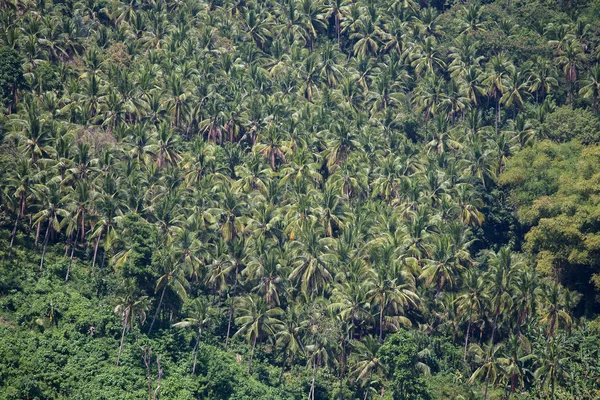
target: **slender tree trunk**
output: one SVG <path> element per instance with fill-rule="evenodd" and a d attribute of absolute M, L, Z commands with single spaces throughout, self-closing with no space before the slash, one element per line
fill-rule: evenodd
<path fill-rule="evenodd" d="M 122 334 L 120 342 L 119 350 L 118 354 L 118 358 L 116 364 L 117 368 L 119 366 L 120 358 L 124 341 L 124 336 L 126 331 L 127 325 L 127 323 L 129 311 L 128 309 L 125 313 L 125 315 L 123 321 L 123 327 Z"/>
<path fill-rule="evenodd" d="M 75 237 L 75 241 L 72 244 L 71 252 L 70 257 L 69 265 L 67 271 L 65 281 L 66 284 L 69 278 L 70 272 L 70 271 L 72 264 L 74 253 L 77 243 L 78 236 L 76 231 Z"/>
<path fill-rule="evenodd" d="M 342 348 L 340 372 L 339 381 L 340 390 L 339 397 L 340 400 L 343 400 L 343 379 L 345 374 L 346 358 L 346 349 L 345 342 L 343 339 L 342 344 Z"/>
<path fill-rule="evenodd" d="M 335 20 L 336 30 L 337 36 L 338 50 L 341 50 L 340 37 L 340 26 L 339 9 L 335 14 Z"/>
<path fill-rule="evenodd" d="M 285 368 L 287 359 L 287 346 L 284 350 L 282 366 L 281 369 L 278 382 L 281 383 Z"/>
<path fill-rule="evenodd" d="M 311 387 L 309 393 L 308 399 L 310 400 L 314 400 L 315 386 L 316 376 L 317 370 L 316 361 L 313 367 L 313 373 Z"/>
<path fill-rule="evenodd" d="M 41 257 L 40 268 L 41 271 L 43 267 L 44 258 L 46 250 L 49 235 L 50 225 L 51 225 L 50 221 L 48 221 L 48 225 L 46 231 L 43 245 L 43 249 Z"/>
<path fill-rule="evenodd" d="M 248 374 L 250 374 L 253 358 L 257 341 L 258 335 L 255 335 L 253 342 L 251 353 L 251 356 L 249 362 L 248 370 Z"/>
<path fill-rule="evenodd" d="M 162 305 L 165 292 L 168 285 L 168 282 L 163 288 L 159 302 L 159 304 L 156 310 L 152 321 L 148 331 L 148 336 L 149 336 L 151 332 L 156 319 Z"/>
<path fill-rule="evenodd" d="M 13 245 L 16 234 L 16 233 L 18 226 L 18 222 L 20 218 L 21 213 L 19 209 L 15 222 L 14 227 L 11 234 L 11 239 L 9 249 L 8 257 L 8 261 L 10 261 Z"/>
<path fill-rule="evenodd" d="M 497 311 L 495 316 L 493 326 L 491 338 L 491 343 L 493 346 L 494 337 L 497 326 L 497 321 L 499 313 L 499 311 Z"/>
<path fill-rule="evenodd" d="M 163 370 L 160 364 L 160 358 L 157 357 L 157 360 L 156 360 L 158 371 L 157 386 L 154 391 L 153 398 L 153 400 L 156 400 L 158 395 L 158 392 L 161 386 L 161 381 L 163 374 Z"/>
<path fill-rule="evenodd" d="M 200 323 L 198 333 L 196 344 L 194 350 L 194 355 L 193 368 L 192 373 L 195 374 L 195 372 L 197 361 L 197 356 L 199 348 L 200 341 L 203 327 L 203 325 L 204 324 Z"/>
<path fill-rule="evenodd" d="M 98 237 L 95 244 L 94 249 L 93 261 L 92 268 L 96 267 L 95 266 L 97 254 L 98 249 L 100 240 L 101 240 L 102 234 L 102 232 L 101 232 Z"/>
<path fill-rule="evenodd" d="M 484 400 L 488 399 L 487 398 L 488 393 L 489 379 L 489 371 L 488 374 L 486 376 L 485 385 Z"/>
<path fill-rule="evenodd" d="M 380 307 L 379 318 L 379 342 L 382 343 L 383 341 L 383 314 L 384 308 L 382 303 Z"/>
<path fill-rule="evenodd" d="M 463 359 L 466 363 L 466 358 L 468 345 L 470 330 L 471 328 L 472 312 L 470 312 L 469 317 L 469 321 L 467 329 L 465 336 L 464 355 Z"/>
<path fill-rule="evenodd" d="M 41 222 L 38 222 L 38 226 L 37 227 L 35 240 L 34 245 L 34 251 L 38 252 L 37 251 L 38 245 L 40 233 L 41 233 Z"/>
<path fill-rule="evenodd" d="M 500 98 L 498 98 L 497 102 L 496 113 L 495 130 L 497 135 L 499 131 L 500 115 Z"/>
<path fill-rule="evenodd" d="M 234 286 L 229 310 L 228 325 L 226 337 L 226 349 L 228 346 L 229 339 L 230 337 L 230 333 L 233 315 L 234 307 L 234 303 L 236 292 L 238 280 L 238 269 L 239 267 L 236 262 L 236 270 Z"/>

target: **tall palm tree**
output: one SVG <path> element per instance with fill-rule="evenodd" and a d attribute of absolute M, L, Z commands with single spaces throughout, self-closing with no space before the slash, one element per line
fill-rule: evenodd
<path fill-rule="evenodd" d="M 149 307 L 149 300 L 147 296 L 141 296 L 135 292 L 134 287 L 129 287 L 125 289 L 125 293 L 117 299 L 117 304 L 114 311 L 122 318 L 123 328 L 116 365 L 119 366 L 120 358 L 123 346 L 125 334 L 128 330 L 133 329 L 137 319 L 139 319 L 141 324 L 144 324 L 146 317 L 146 312 Z"/>
<path fill-rule="evenodd" d="M 276 307 L 272 308 L 268 308 L 267 303 L 260 297 L 253 294 L 246 295 L 248 296 L 238 298 L 238 303 L 237 312 L 239 316 L 235 320 L 236 324 L 240 325 L 239 330 L 234 335 L 244 334 L 248 342 L 252 344 L 251 354 L 248 367 L 248 373 L 250 373 L 256 345 L 259 339 L 265 336 L 268 338 L 274 338 L 278 331 L 282 329 L 283 323 L 278 318 L 283 312 L 280 308 Z"/>
<path fill-rule="evenodd" d="M 350 374 L 359 384 L 365 392 L 363 399 L 367 400 L 370 391 L 370 387 L 374 382 L 378 380 L 382 381 L 386 373 L 386 368 L 382 361 L 378 356 L 378 352 L 380 344 L 376 338 L 372 336 L 367 336 L 360 341 L 352 341 L 353 350 L 352 354 L 353 362 L 352 370 Z M 380 383 L 382 396 L 384 391 L 382 382 Z"/>
<path fill-rule="evenodd" d="M 578 71 L 583 65 L 587 58 L 584 52 L 581 43 L 575 39 L 566 42 L 559 50 L 559 55 L 557 61 L 562 67 L 565 78 L 569 85 L 569 103 L 573 105 L 575 84 L 578 78 Z"/>
<path fill-rule="evenodd" d="M 40 184 L 41 204 L 42 209 L 32 217 L 34 224 L 40 226 L 44 223 L 46 224 L 46 228 L 43 243 L 40 265 L 40 270 L 42 270 L 47 246 L 51 231 L 55 234 L 61 232 L 66 217 L 68 216 L 68 211 L 65 209 L 62 201 L 63 197 L 61 194 L 60 189 L 57 184 L 51 183 L 46 186 Z"/>
<path fill-rule="evenodd" d="M 187 288 L 189 284 L 187 280 L 186 275 L 190 276 L 191 270 L 188 265 L 175 258 L 175 252 L 169 247 L 159 252 L 157 259 L 160 265 L 162 275 L 158 278 L 155 289 L 155 292 L 161 291 L 160 299 L 151 323 L 148 330 L 148 335 L 150 335 L 152 329 L 162 305 L 167 288 L 171 289 L 176 295 L 182 299 L 187 298 Z"/>
<path fill-rule="evenodd" d="M 598 107 L 598 98 L 600 94 L 600 64 L 596 64 L 590 68 L 587 78 L 584 82 L 584 86 L 580 89 L 579 93 L 583 98 L 587 99 L 592 98 L 592 109 L 596 114 Z"/>
<path fill-rule="evenodd" d="M 467 328 L 465 334 L 463 356 L 463 360 L 466 362 L 469 337 L 473 321 L 482 316 L 489 300 L 486 291 L 486 283 L 482 274 L 475 268 L 467 269 L 463 277 L 463 283 L 465 291 L 456 298 L 457 306 L 457 311 L 466 317 L 467 322 Z"/>
<path fill-rule="evenodd" d="M 476 359 L 481 365 L 475 370 L 470 379 L 470 383 L 472 383 L 478 379 L 483 379 L 485 383 L 484 400 L 487 399 L 489 385 L 490 383 L 495 384 L 501 372 L 501 364 L 499 358 L 502 348 L 502 343 L 495 344 L 491 343 L 484 345 L 482 349 L 478 348 Z"/>
<path fill-rule="evenodd" d="M 383 333 L 384 317 L 386 313 L 391 312 L 399 318 L 403 319 L 405 324 L 410 325 L 410 321 L 405 317 L 400 314 L 410 308 L 417 308 L 420 300 L 419 296 L 415 292 L 415 281 L 413 275 L 405 268 L 402 267 L 405 265 L 397 262 L 390 265 L 381 265 L 375 270 L 375 274 L 368 282 L 369 289 L 368 295 L 373 305 L 377 305 L 379 310 L 379 342 L 383 343 Z"/>
<path fill-rule="evenodd" d="M 501 98 L 506 94 L 507 80 L 507 75 L 512 73 L 515 67 L 510 62 L 504 53 L 491 58 L 488 64 L 488 70 L 485 78 L 482 83 L 486 86 L 486 92 L 488 96 L 496 101 L 496 118 L 495 123 L 496 135 L 499 131 Z"/>
<path fill-rule="evenodd" d="M 295 240 L 290 243 L 290 250 L 295 256 L 294 268 L 288 278 L 293 282 L 299 282 L 301 291 L 306 295 L 311 297 L 322 293 L 325 288 L 326 284 L 333 279 L 329 264 L 331 257 L 328 253 L 328 246 L 330 239 L 320 237 L 320 230 L 313 225 L 309 225 L 300 231 L 300 240 Z"/>
<path fill-rule="evenodd" d="M 197 361 L 197 356 L 199 349 L 202 332 L 207 323 L 212 319 L 210 303 L 205 299 L 199 297 L 191 301 L 190 306 L 190 312 L 191 316 L 171 326 L 179 328 L 193 327 L 197 326 L 198 329 L 196 341 L 193 351 L 193 363 L 192 374 L 195 374 L 195 372 Z"/>
<path fill-rule="evenodd" d="M 18 161 L 17 167 L 9 177 L 6 183 L 7 197 L 12 198 L 15 202 L 14 206 L 17 211 L 17 214 L 11 236 L 8 255 L 8 259 L 10 259 L 19 221 L 27 213 L 28 205 L 40 195 L 37 190 L 36 181 L 37 169 L 28 159 L 22 159 Z"/>
<path fill-rule="evenodd" d="M 569 359 L 568 350 L 563 337 L 552 338 L 545 346 L 540 348 L 536 355 L 537 362 L 539 366 L 534 373 L 534 377 L 540 380 L 540 386 L 544 388 L 550 387 L 550 399 L 555 400 L 555 389 L 560 380 L 570 378 L 567 371 Z"/>

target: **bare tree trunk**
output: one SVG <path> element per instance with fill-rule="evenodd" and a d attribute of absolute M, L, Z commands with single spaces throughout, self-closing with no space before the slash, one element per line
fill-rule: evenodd
<path fill-rule="evenodd" d="M 159 304 L 156 310 L 152 321 L 148 331 L 148 336 L 149 336 L 151 332 L 156 319 L 162 305 L 165 292 L 168 285 L 169 284 L 165 284 L 165 285 L 163 288 L 159 302 Z"/>
<path fill-rule="evenodd" d="M 140 347 L 142 350 L 142 358 L 146 367 L 147 373 L 147 382 L 148 400 L 152 400 L 152 391 L 151 370 L 150 366 L 151 362 L 151 347 L 142 348 L 140 345 Z"/>
<path fill-rule="evenodd" d="M 196 365 L 197 363 L 197 355 L 199 348 L 200 341 L 203 327 L 203 325 L 204 324 L 200 323 L 198 333 L 196 344 L 194 350 L 194 355 L 193 368 L 192 373 L 195 374 Z"/>
<path fill-rule="evenodd" d="M 496 134 L 497 136 L 499 131 L 500 115 L 500 97 L 497 102 L 496 112 L 496 116 L 495 127 Z"/>
<path fill-rule="evenodd" d="M 41 222 L 38 222 L 38 226 L 37 227 L 35 240 L 34 245 L 34 251 L 36 251 L 37 252 L 39 237 L 41 230 Z"/>
<path fill-rule="evenodd" d="M 46 250 L 49 235 L 50 225 L 51 225 L 50 221 L 48 221 L 48 225 L 46 231 L 44 241 L 42 255 L 41 254 L 40 270 L 42 270 L 43 266 L 44 258 Z"/>
<path fill-rule="evenodd" d="M 226 349 L 228 346 L 228 342 L 229 342 L 231 326 L 234 308 L 234 303 L 236 292 L 238 280 L 238 269 L 239 267 L 236 262 L 236 270 L 234 286 L 229 311 L 228 325 L 226 337 L 226 345 L 225 343 Z"/>
<path fill-rule="evenodd" d="M 472 312 L 470 312 L 469 317 L 469 321 L 467 329 L 465 336 L 464 355 L 463 359 L 466 363 L 466 358 L 468 345 L 470 330 L 471 328 Z"/>
<path fill-rule="evenodd" d="M 129 310 L 128 309 L 125 313 L 125 315 L 123 321 L 123 327 L 122 334 L 120 342 L 119 350 L 118 354 L 118 358 L 116 364 L 117 368 L 119 366 L 120 358 L 120 357 L 122 350 L 124 339 L 125 332 L 126 332 Z"/>
<path fill-rule="evenodd" d="M 484 400 L 488 399 L 487 398 L 488 393 L 489 379 L 489 372 L 487 376 L 486 374 L 485 389 L 484 396 Z"/>
<path fill-rule="evenodd" d="M 310 400 L 314 400 L 315 387 L 315 383 L 317 370 L 316 361 L 313 367 L 313 374 L 311 386 L 309 393 L 308 399 Z"/>
<path fill-rule="evenodd" d="M 249 362 L 248 370 L 248 374 L 250 374 L 253 358 L 257 341 L 258 335 L 255 335 L 253 342 L 251 353 L 251 356 Z"/>
<path fill-rule="evenodd" d="M 75 239 L 74 243 L 72 243 L 69 265 L 67 271 L 65 281 L 66 284 L 69 278 L 70 272 L 70 271 L 72 264 L 74 253 L 77 243 L 78 236 L 77 235 L 77 231 L 75 235 Z"/>
<path fill-rule="evenodd" d="M 13 245 L 16 234 L 17 229 L 18 225 L 18 222 L 20 218 L 20 209 L 17 215 L 17 217 L 15 221 L 14 227 L 11 234 L 11 239 L 9 249 L 8 257 L 8 261 L 10 261 Z"/>
<path fill-rule="evenodd" d="M 154 391 L 154 395 L 153 400 L 156 400 L 158 396 L 158 392 L 161 385 L 161 382 L 163 374 L 163 370 L 160 364 L 160 358 L 157 357 L 156 364 L 157 362 L 158 371 L 157 386 L 155 390 Z"/>
<path fill-rule="evenodd" d="M 383 341 L 383 313 L 384 309 L 383 304 L 380 306 L 379 321 L 379 343 L 382 343 Z"/>
<path fill-rule="evenodd" d="M 96 267 L 95 266 L 97 254 L 98 249 L 100 240 L 101 240 L 102 232 L 99 235 L 94 247 L 94 252 L 92 268 Z"/>
<path fill-rule="evenodd" d="M 287 359 L 287 346 L 284 350 L 283 359 L 282 365 L 279 377 L 279 383 L 281 383 L 285 368 Z"/>

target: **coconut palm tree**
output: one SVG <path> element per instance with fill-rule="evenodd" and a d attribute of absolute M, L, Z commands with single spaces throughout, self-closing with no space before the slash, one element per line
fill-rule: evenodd
<path fill-rule="evenodd" d="M 146 318 L 146 311 L 148 310 L 150 302 L 147 296 L 141 296 L 137 293 L 135 291 L 133 287 L 128 287 L 124 289 L 124 294 L 118 297 L 115 309 L 115 313 L 121 317 L 123 326 L 116 366 L 119 366 L 120 358 L 123 346 L 125 334 L 127 331 L 133 329 L 138 319 L 143 326 Z"/>
<path fill-rule="evenodd" d="M 584 82 L 584 86 L 580 89 L 579 93 L 583 98 L 587 99 L 592 98 L 592 108 L 595 113 L 597 112 L 598 98 L 600 94 L 600 65 L 596 64 L 590 68 L 587 78 Z"/>
<path fill-rule="evenodd" d="M 211 312 L 212 310 L 208 301 L 205 299 L 199 297 L 191 301 L 189 306 L 191 316 L 171 326 L 179 328 L 194 327 L 198 327 L 196 342 L 193 351 L 193 361 L 192 374 L 195 374 L 195 372 L 197 361 L 197 355 L 199 350 L 201 337 L 204 327 L 211 321 L 212 317 Z"/>
<path fill-rule="evenodd" d="M 238 303 L 237 312 L 239 316 L 235 320 L 236 324 L 240 325 L 239 330 L 234 335 L 244 334 L 248 342 L 252 344 L 251 353 L 248 368 L 250 374 L 255 350 L 258 340 L 264 337 L 270 339 L 274 338 L 278 331 L 282 329 L 283 323 L 278 318 L 283 312 L 280 308 L 276 307 L 272 308 L 268 308 L 267 304 L 262 298 L 252 294 L 238 298 Z"/>

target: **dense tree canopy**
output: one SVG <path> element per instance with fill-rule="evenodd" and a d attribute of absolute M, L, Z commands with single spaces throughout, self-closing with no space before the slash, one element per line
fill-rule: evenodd
<path fill-rule="evenodd" d="M 549 1 L 275 0 L 263 1 L 11 0 L 0 3 L 0 386 L 0 399 L 380 399 L 596 398 L 600 388 L 598 298 L 600 287 L 599 167 L 600 3 L 596 0 Z"/>

